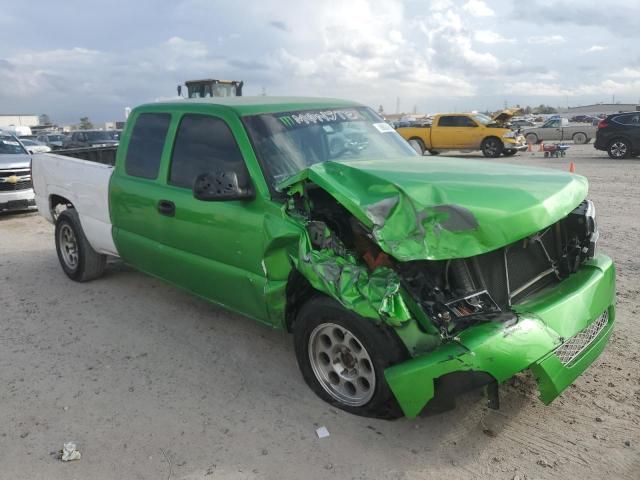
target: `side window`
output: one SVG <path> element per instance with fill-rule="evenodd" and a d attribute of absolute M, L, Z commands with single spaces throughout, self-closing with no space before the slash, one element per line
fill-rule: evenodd
<path fill-rule="evenodd" d="M 176 137 L 172 155 L 171 165 L 168 183 L 179 187 L 192 188 L 197 176 L 204 173 L 235 171 L 242 186 L 248 182 L 248 175 L 243 158 L 231 131 L 225 122 L 218 118 L 206 115 L 196 114 L 187 114 L 181 120 Z"/>
<path fill-rule="evenodd" d="M 438 126 L 441 127 L 453 127 L 457 126 L 456 121 L 455 122 L 456 117 L 454 116 L 441 116 L 439 120 Z"/>
<path fill-rule="evenodd" d="M 133 128 L 127 151 L 125 162 L 125 170 L 128 175 L 150 179 L 154 179 L 157 177 L 166 136 L 171 118 L 170 114 L 166 113 L 144 113 L 139 115 Z"/>
<path fill-rule="evenodd" d="M 638 126 L 640 126 L 640 114 L 627 114 L 629 115 L 624 115 L 617 118 L 616 120 L 620 123 L 627 125 Z"/>
<path fill-rule="evenodd" d="M 458 126 L 463 127 L 475 127 L 477 126 L 475 122 L 471 119 L 465 116 L 461 116 L 459 117 L 458 118 Z"/>

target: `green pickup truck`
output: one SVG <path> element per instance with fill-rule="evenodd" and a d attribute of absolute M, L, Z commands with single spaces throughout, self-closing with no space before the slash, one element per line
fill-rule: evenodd
<path fill-rule="evenodd" d="M 485 386 L 490 406 L 499 406 L 498 384 L 529 368 L 538 380 L 541 400 L 549 404 L 599 356 L 610 337 L 615 317 L 615 275 L 612 260 L 596 251 L 598 231 L 586 179 L 570 173 L 462 159 L 421 157 L 371 109 L 350 101 L 313 98 L 244 97 L 185 100 L 139 106 L 131 113 L 118 148 L 34 155 L 32 167 L 36 200 L 41 214 L 55 225 L 55 243 L 62 269 L 72 280 L 87 281 L 101 276 L 108 256 L 116 256 L 138 269 L 269 326 L 292 332 L 298 364 L 305 381 L 323 400 L 355 414 L 387 418 L 417 415 L 426 408 L 450 407 L 459 392 Z"/>

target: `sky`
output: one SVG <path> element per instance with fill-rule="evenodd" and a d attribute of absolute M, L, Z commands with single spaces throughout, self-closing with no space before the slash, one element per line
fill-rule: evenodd
<path fill-rule="evenodd" d="M 390 113 L 414 111 L 426 113 L 472 110 L 496 110 L 506 104 L 572 106 L 616 100 L 625 103 L 640 102 L 640 56 L 639 1 L 563 0 L 533 0 L 513 1 L 451 0 L 429 1 L 405 0 L 294 1 L 282 0 L 157 0 L 64 1 L 0 0 L 0 113 L 47 113 L 55 123 L 74 123 L 83 115 L 95 122 L 122 120 L 125 108 L 176 96 L 176 85 L 190 79 L 209 78 L 245 80 L 244 95 L 309 95 L 353 99 Z"/>

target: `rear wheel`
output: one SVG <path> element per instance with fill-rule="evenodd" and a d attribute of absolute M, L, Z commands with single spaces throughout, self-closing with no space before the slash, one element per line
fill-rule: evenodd
<path fill-rule="evenodd" d="M 407 358 L 406 350 L 394 332 L 384 324 L 376 325 L 373 320 L 363 318 L 347 310 L 334 300 L 323 296 L 313 298 L 302 307 L 293 326 L 296 356 L 300 370 L 307 384 L 320 398 L 336 407 L 357 415 L 388 419 L 400 417 L 402 413 L 384 378 L 384 369 Z"/>
<path fill-rule="evenodd" d="M 503 144 L 498 138 L 494 137 L 490 137 L 485 139 L 482 143 L 481 149 L 484 156 L 490 158 L 495 158 L 499 157 L 503 150 Z"/>
<path fill-rule="evenodd" d="M 61 212 L 58 216 L 56 221 L 55 236 L 56 250 L 62 268 L 67 276 L 74 281 L 83 282 L 97 278 L 103 274 L 106 263 L 106 256 L 96 253 L 87 240 L 81 226 L 79 218 L 75 209 L 71 208 Z"/>
<path fill-rule="evenodd" d="M 588 138 L 585 133 L 579 132 L 574 134 L 572 138 L 575 144 L 583 144 L 587 143 L 588 139 Z"/>
<path fill-rule="evenodd" d="M 532 144 L 537 144 L 539 141 L 538 136 L 534 133 L 530 133 L 525 136 L 527 143 Z"/>
<path fill-rule="evenodd" d="M 610 158 L 615 159 L 623 159 L 628 157 L 631 153 L 631 146 L 629 142 L 625 139 L 615 139 L 610 142 L 607 151 Z"/>

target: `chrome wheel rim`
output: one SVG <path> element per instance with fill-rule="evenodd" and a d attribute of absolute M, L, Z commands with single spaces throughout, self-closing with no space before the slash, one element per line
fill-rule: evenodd
<path fill-rule="evenodd" d="M 66 266 L 73 270 L 77 268 L 79 259 L 78 254 L 78 247 L 75 234 L 72 228 L 69 225 L 65 224 L 61 226 L 59 233 L 59 242 L 61 255 Z"/>
<path fill-rule="evenodd" d="M 308 354 L 312 369 L 319 383 L 328 394 L 338 401 L 346 405 L 355 407 L 364 405 L 370 401 L 374 394 L 376 383 L 375 373 L 372 360 L 363 345 L 352 332 L 342 326 L 331 323 L 324 323 L 317 326 L 311 333 L 308 344 Z"/>
<path fill-rule="evenodd" d="M 611 145 L 610 150 L 611 154 L 615 157 L 617 158 L 621 158 L 625 156 L 627 152 L 627 146 L 624 142 L 618 141 L 616 141 Z"/>

